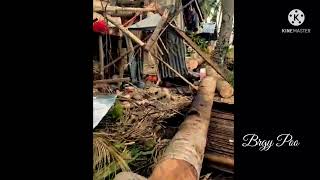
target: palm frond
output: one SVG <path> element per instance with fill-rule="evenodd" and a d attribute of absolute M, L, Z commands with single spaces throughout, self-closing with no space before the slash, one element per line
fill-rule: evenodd
<path fill-rule="evenodd" d="M 93 144 L 93 161 L 94 179 L 96 180 L 105 178 L 121 169 L 123 171 L 130 171 L 130 169 L 127 162 L 124 157 L 129 157 L 124 153 L 122 153 L 118 151 L 110 141 L 107 134 L 103 133 L 94 133 Z"/>

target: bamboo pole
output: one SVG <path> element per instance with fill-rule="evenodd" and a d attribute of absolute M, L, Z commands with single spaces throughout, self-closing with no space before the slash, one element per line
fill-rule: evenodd
<path fill-rule="evenodd" d="M 160 42 L 167 54 L 169 54 L 169 52 L 167 48 L 161 38 L 159 38 L 159 40 Z"/>
<path fill-rule="evenodd" d="M 154 7 L 150 7 L 150 6 L 142 8 L 128 7 L 111 6 L 107 5 L 107 2 L 96 0 L 94 0 L 93 3 L 93 11 L 98 12 L 112 12 L 114 13 L 118 11 L 123 11 L 132 13 L 139 12 L 151 12 L 156 11 L 156 8 Z"/>
<path fill-rule="evenodd" d="M 197 95 L 192 102 L 192 106 L 184 122 L 180 125 L 179 130 L 175 135 L 168 146 L 159 162 L 156 166 L 149 180 L 198 180 L 200 176 L 200 173 L 204 156 L 211 113 L 213 102 L 216 80 L 212 77 L 206 77 L 201 81 Z"/>
<path fill-rule="evenodd" d="M 124 73 L 124 69 L 125 59 L 123 58 L 121 58 L 121 60 L 119 64 L 119 77 L 122 78 L 123 78 Z M 118 42 L 119 55 L 121 55 L 122 45 L 122 39 L 120 38 Z M 121 86 L 121 82 L 119 82 L 118 85 L 119 88 Z"/>
<path fill-rule="evenodd" d="M 176 10 L 173 16 L 169 17 L 167 21 L 168 22 L 167 24 L 162 30 L 159 35 L 160 36 L 161 36 L 168 26 L 174 21 L 175 17 L 179 15 L 181 11 L 193 3 L 195 0 L 192 0 L 190 1 L 182 7 L 181 8 Z"/>
<path fill-rule="evenodd" d="M 196 0 L 195 2 L 197 10 L 199 11 L 201 21 L 204 21 L 204 18 L 203 18 L 201 10 L 198 4 L 198 1 Z"/>
<path fill-rule="evenodd" d="M 104 78 L 104 57 L 103 46 L 102 35 L 99 35 L 99 53 L 100 69 L 100 73 L 103 80 Z"/>
<path fill-rule="evenodd" d="M 137 37 L 122 25 L 112 19 L 112 17 L 108 15 L 105 16 L 108 20 L 109 21 L 122 31 L 124 33 L 128 36 L 134 41 L 141 46 L 143 46 L 146 44 L 143 42 Z"/>

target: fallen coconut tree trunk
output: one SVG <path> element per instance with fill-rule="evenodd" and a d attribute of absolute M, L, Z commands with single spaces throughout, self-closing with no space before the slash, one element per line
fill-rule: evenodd
<path fill-rule="evenodd" d="M 178 35 L 180 35 L 196 52 L 203 58 L 199 58 L 199 59 L 203 59 L 205 61 L 210 65 L 209 68 L 210 69 L 209 72 L 207 71 L 209 76 L 215 76 L 218 78 L 217 83 L 217 90 L 222 97 L 225 98 L 230 98 L 233 94 L 234 91 L 233 88 L 226 80 L 229 79 L 230 73 L 222 68 L 216 63 L 211 60 L 209 55 L 205 53 L 193 42 L 191 38 L 190 38 L 183 32 L 182 32 L 175 27 L 176 26 L 171 26 L 174 28 Z"/>
<path fill-rule="evenodd" d="M 201 81 L 197 95 L 192 102 L 192 106 L 184 122 L 180 125 L 179 130 L 171 141 L 161 159 L 155 168 L 149 180 L 195 180 L 199 179 L 202 166 L 207 138 L 207 134 L 209 125 L 214 95 L 216 80 L 212 77 L 206 77 Z"/>
<path fill-rule="evenodd" d="M 229 76 L 228 72 L 226 71 L 222 68 L 216 63 L 211 60 L 209 55 L 205 53 L 198 47 L 196 43 L 193 42 L 192 39 L 179 29 L 175 26 L 171 24 L 170 24 L 173 28 L 177 34 L 178 35 L 185 40 L 185 42 L 191 46 L 206 62 L 207 63 L 220 75 L 223 79 L 227 80 Z"/>
<path fill-rule="evenodd" d="M 219 93 L 221 97 L 225 98 L 229 98 L 233 96 L 234 92 L 234 88 L 225 80 L 211 67 L 209 66 L 207 66 L 206 71 L 208 76 L 212 76 L 216 78 L 217 79 L 216 88 L 217 92 Z"/>
<path fill-rule="evenodd" d="M 222 98 L 231 98 L 233 95 L 234 91 L 233 87 L 218 74 L 214 69 L 210 67 L 207 67 L 207 71 L 207 75 L 211 76 L 215 76 L 217 78 L 217 82 L 216 89 L 218 93 L 219 93 Z M 187 64 L 188 68 L 191 70 L 196 69 L 198 65 L 199 59 L 203 59 L 201 58 L 196 58 L 189 60 Z M 208 70 L 208 68 L 210 68 L 210 70 Z"/>

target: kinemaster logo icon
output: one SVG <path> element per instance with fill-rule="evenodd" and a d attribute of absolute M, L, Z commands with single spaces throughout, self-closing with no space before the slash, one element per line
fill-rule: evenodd
<path fill-rule="evenodd" d="M 299 9 L 295 9 L 291 11 L 290 12 L 288 16 L 288 19 L 290 23 L 294 26 L 300 26 L 304 21 L 305 17 L 304 13 L 300 10 Z"/>
<path fill-rule="evenodd" d="M 292 9 L 288 14 L 288 20 L 291 25 L 295 27 L 297 27 L 303 24 L 304 23 L 306 18 L 304 12 L 302 10 L 298 9 Z M 311 33 L 311 29 L 307 28 L 303 28 L 299 29 L 296 28 L 292 29 L 282 29 L 282 33 L 286 33 L 284 34 L 291 33 L 300 33 L 304 34 L 307 33 Z"/>

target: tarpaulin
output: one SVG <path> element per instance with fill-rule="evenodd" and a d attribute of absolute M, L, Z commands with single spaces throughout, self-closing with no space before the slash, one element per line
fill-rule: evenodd
<path fill-rule="evenodd" d="M 98 125 L 103 118 L 108 112 L 109 110 L 114 104 L 117 96 L 115 95 L 107 95 L 105 96 L 101 96 L 93 97 L 93 129 Z"/>

